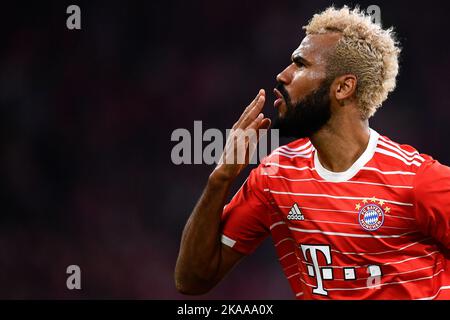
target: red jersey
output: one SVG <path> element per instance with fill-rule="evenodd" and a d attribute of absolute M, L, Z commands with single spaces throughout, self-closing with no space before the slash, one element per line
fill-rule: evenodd
<path fill-rule="evenodd" d="M 407 145 L 398 144 L 372 130 L 367 148 L 355 163 L 345 172 L 331 172 L 321 165 L 316 150 L 308 139 L 300 139 L 277 149 L 264 159 L 258 167 L 253 170 L 244 184 L 225 208 L 222 217 L 222 242 L 240 253 L 249 254 L 255 250 L 266 236 L 271 235 L 281 266 L 297 299 L 450 299 L 450 168 Z"/>

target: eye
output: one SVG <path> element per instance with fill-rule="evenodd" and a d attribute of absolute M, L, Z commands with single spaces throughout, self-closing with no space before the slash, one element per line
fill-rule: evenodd
<path fill-rule="evenodd" d="M 298 68 L 302 68 L 306 66 L 305 65 L 302 59 L 300 58 L 296 58 L 298 57 L 294 58 L 293 57 L 292 61 Z"/>

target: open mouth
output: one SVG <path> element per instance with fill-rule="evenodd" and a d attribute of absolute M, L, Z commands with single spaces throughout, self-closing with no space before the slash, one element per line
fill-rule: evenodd
<path fill-rule="evenodd" d="M 275 89 L 273 91 L 277 98 L 274 102 L 274 106 L 275 108 L 279 108 L 284 101 L 284 99 L 282 95 L 279 90 Z"/>

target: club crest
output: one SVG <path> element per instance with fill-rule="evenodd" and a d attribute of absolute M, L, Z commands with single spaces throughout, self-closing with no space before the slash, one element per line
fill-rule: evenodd
<path fill-rule="evenodd" d="M 360 203 L 356 204 L 355 208 L 358 212 L 358 222 L 362 228 L 368 231 L 374 231 L 380 228 L 384 224 L 385 213 L 390 211 L 390 208 L 388 206 L 382 207 L 386 203 L 382 200 L 379 200 L 374 197 L 370 199 L 364 199 L 360 205 Z"/>

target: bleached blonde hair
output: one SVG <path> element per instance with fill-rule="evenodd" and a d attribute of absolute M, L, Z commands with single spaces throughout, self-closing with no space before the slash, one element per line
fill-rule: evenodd
<path fill-rule="evenodd" d="M 340 9 L 329 7 L 324 11 L 313 16 L 308 25 L 303 27 L 308 35 L 321 34 L 339 31 L 342 35 L 335 48 L 328 58 L 327 77 L 332 79 L 343 74 L 354 74 L 357 79 L 356 97 L 361 111 L 362 118 L 367 119 L 371 117 L 386 99 L 389 93 L 395 89 L 398 70 L 398 58 L 401 50 L 392 28 L 384 29 L 379 25 L 371 21 L 371 17 L 360 11 L 358 7 L 352 10 L 345 6 Z"/>

